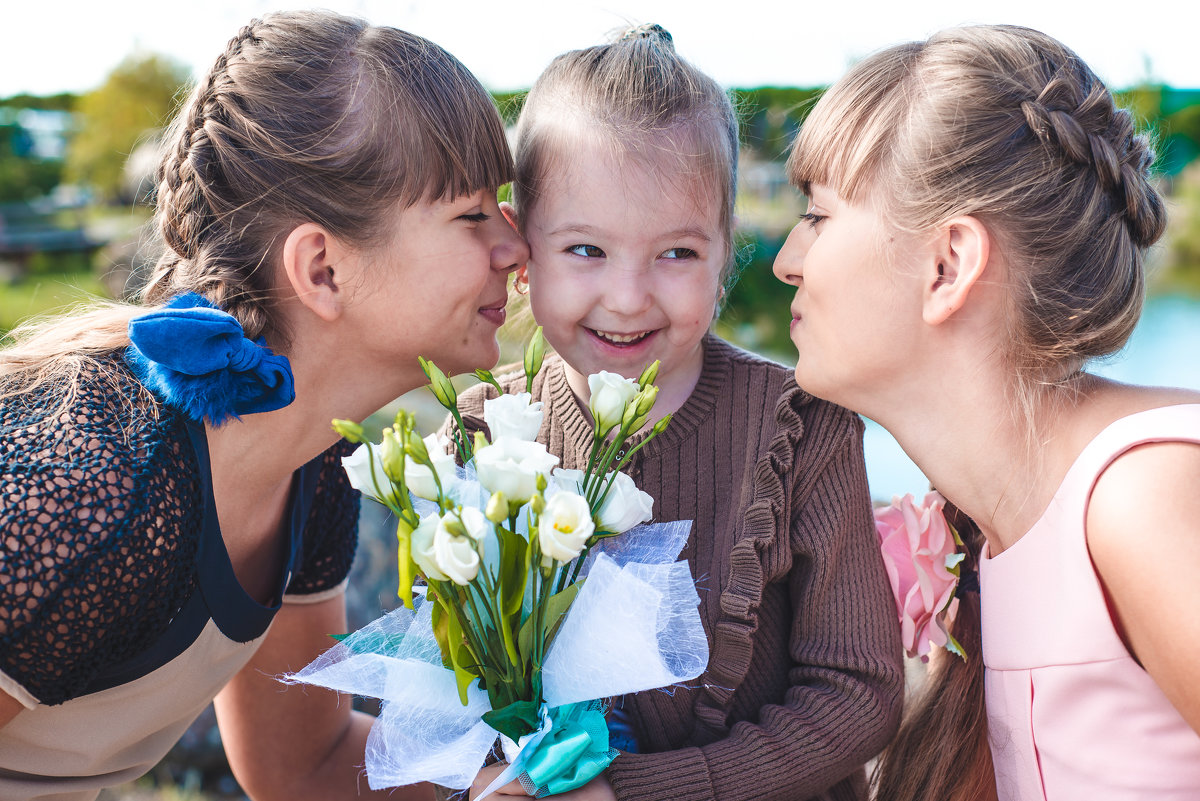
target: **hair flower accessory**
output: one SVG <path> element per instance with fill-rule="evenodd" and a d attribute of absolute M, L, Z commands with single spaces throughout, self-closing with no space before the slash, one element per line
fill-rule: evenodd
<path fill-rule="evenodd" d="M 292 370 L 286 357 L 272 353 L 262 338 L 254 342 L 245 336 L 242 326 L 235 318 L 196 293 L 186 293 L 173 299 L 163 307 L 133 318 L 128 325 L 131 344 L 124 356 L 141 381 L 167 404 L 179 408 L 193 420 L 206 419 L 215 426 L 240 415 L 271 411 L 288 406 L 295 398 Z"/>
<path fill-rule="evenodd" d="M 938 492 L 929 492 L 918 505 L 911 494 L 894 498 L 891 505 L 875 509 L 875 522 L 884 561 L 896 602 L 904 649 L 909 657 L 919 656 L 925 662 L 932 646 L 941 646 L 962 656 L 962 649 L 946 629 L 946 618 L 953 615 L 957 606 L 955 591 L 959 581 L 961 561 L 966 557 L 959 549 L 962 543 L 957 533 L 946 519 L 943 510 L 945 500 Z"/>

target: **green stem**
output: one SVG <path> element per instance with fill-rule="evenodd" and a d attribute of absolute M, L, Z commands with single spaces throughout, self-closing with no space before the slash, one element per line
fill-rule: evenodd
<path fill-rule="evenodd" d="M 465 426 L 459 411 L 456 406 L 450 410 L 456 422 L 456 447 L 458 451 L 461 462 L 464 466 L 469 462 L 473 455 L 472 450 Z"/>

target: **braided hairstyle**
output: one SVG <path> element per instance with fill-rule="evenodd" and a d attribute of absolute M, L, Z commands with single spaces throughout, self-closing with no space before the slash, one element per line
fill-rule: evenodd
<path fill-rule="evenodd" d="M 966 26 L 942 31 L 928 40 L 890 47 L 858 63 L 821 98 L 804 124 L 788 161 L 789 178 L 806 192 L 813 183 L 828 185 L 852 202 L 872 196 L 895 226 L 915 232 L 928 231 L 954 216 L 973 215 L 987 226 L 1003 255 L 1010 279 L 1005 313 L 1009 337 L 1003 355 L 1013 377 L 1012 409 L 1027 422 L 1033 448 L 1040 425 L 1033 411 L 1043 401 L 1060 404 L 1086 360 L 1111 354 L 1123 346 L 1139 319 L 1144 293 L 1144 252 L 1163 234 L 1166 218 L 1164 202 L 1148 175 L 1154 154 L 1146 137 L 1138 134 L 1130 113 L 1116 106 L 1109 90 L 1075 53 L 1045 33 L 1014 26 Z M 919 701 L 908 710 L 899 736 L 881 758 L 874 779 L 878 799 L 964 801 L 996 797 L 983 708 L 978 598 L 961 603 L 952 631 L 969 655 L 964 663 L 951 656 L 932 667 Z M 977 560 L 982 536 L 965 536 L 969 561 Z"/>
<path fill-rule="evenodd" d="M 1147 173 L 1154 156 L 1147 138 L 1137 134 L 1130 112 L 1117 107 L 1109 90 L 1075 53 L 1048 35 L 1016 26 L 968 26 L 944 30 L 925 42 L 904 44 L 884 50 L 855 65 L 817 104 L 797 138 L 789 160 L 789 176 L 799 187 L 827 183 L 852 202 L 873 191 L 897 225 L 915 231 L 930 229 L 956 215 L 974 215 L 998 238 L 1013 276 L 1008 316 L 1012 342 L 1006 354 L 1017 380 L 1016 407 L 1028 411 L 1037 389 L 1076 374 L 1086 360 L 1111 354 L 1122 347 L 1138 321 L 1144 293 L 1143 253 L 1162 235 L 1166 219 L 1164 202 Z"/>
<path fill-rule="evenodd" d="M 439 47 L 416 35 L 325 12 L 271 14 L 242 28 L 194 90 L 172 128 L 158 173 L 157 224 L 167 247 L 145 291 L 145 301 L 155 304 L 186 290 L 202 293 L 241 321 L 249 336 L 284 335 L 272 320 L 272 264 L 287 233 L 298 224 L 313 220 L 353 246 L 368 248 L 383 242 L 390 212 L 423 199 L 459 195 L 501 185 L 511 179 L 511 160 L 503 127 L 490 97 L 463 65 Z"/>
<path fill-rule="evenodd" d="M 143 291 L 144 303 L 155 306 L 189 290 L 203 295 L 237 318 L 251 338 L 266 336 L 274 349 L 286 353 L 289 341 L 276 310 L 275 268 L 285 236 L 298 225 L 314 221 L 351 246 L 366 250 L 385 243 L 394 211 L 425 199 L 450 198 L 500 186 L 512 179 L 512 162 L 503 126 L 490 95 L 458 60 L 436 45 L 416 35 L 328 12 L 303 11 L 271 14 L 242 27 L 194 90 L 169 128 L 157 174 L 156 224 L 165 247 Z M 29 323 L 10 335 L 15 344 L 0 350 L 0 401 L 48 384 L 64 386 L 66 404 L 83 369 L 95 370 L 106 356 L 128 345 L 127 324 L 140 305 L 103 303 L 96 311 Z"/>

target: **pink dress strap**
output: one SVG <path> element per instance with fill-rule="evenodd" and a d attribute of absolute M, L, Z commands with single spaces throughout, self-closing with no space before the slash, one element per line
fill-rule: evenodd
<path fill-rule="evenodd" d="M 1200 403 L 1160 407 L 1120 418 L 1100 432 L 1079 454 L 1041 518 L 1019 541 L 999 555 L 981 560 L 980 575 L 986 692 L 991 746 L 1001 801 L 1131 801 L 1150 798 L 1177 801 L 1200 799 L 1200 738 L 1130 655 L 1116 631 L 1086 544 L 1085 525 L 1088 502 L 1097 478 L 1119 455 L 1141 444 L 1166 441 L 1200 443 Z"/>

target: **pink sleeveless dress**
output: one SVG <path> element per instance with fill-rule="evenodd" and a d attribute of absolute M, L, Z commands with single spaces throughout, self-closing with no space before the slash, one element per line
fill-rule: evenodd
<path fill-rule="evenodd" d="M 1161 407 L 1121 418 L 1104 429 L 1078 456 L 1041 519 L 1013 547 L 980 562 L 983 652 L 989 732 L 1000 801 L 1194 801 L 1200 798 L 1200 740 L 1146 672 L 1132 659 L 1116 631 L 1086 545 L 1084 526 L 1088 501 L 1097 478 L 1116 457 L 1137 444 L 1162 441 L 1200 442 L 1200 404 Z"/>

